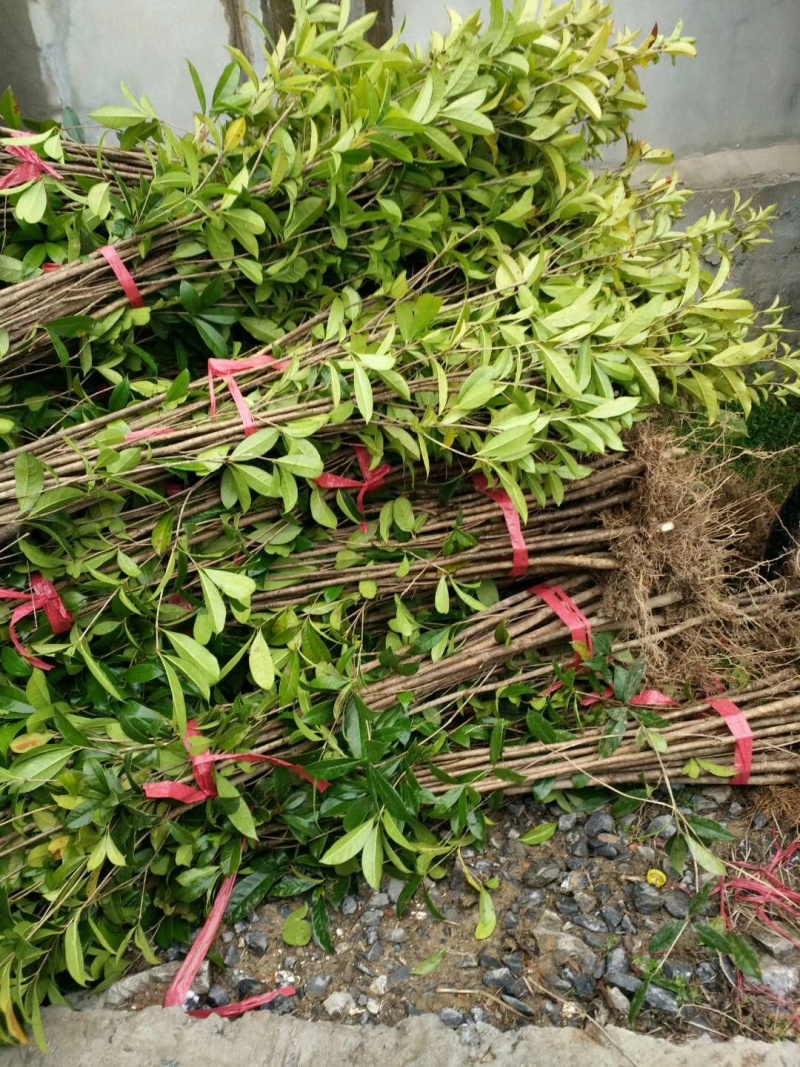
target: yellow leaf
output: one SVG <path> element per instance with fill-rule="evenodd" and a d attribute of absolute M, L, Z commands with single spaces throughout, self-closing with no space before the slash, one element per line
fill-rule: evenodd
<path fill-rule="evenodd" d="M 227 128 L 224 141 L 224 148 L 227 151 L 239 146 L 242 142 L 246 129 L 246 122 L 244 118 L 240 116 L 235 119 Z"/>

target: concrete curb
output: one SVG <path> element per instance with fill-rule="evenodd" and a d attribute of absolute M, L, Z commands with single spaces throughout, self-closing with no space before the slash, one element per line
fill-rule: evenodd
<path fill-rule="evenodd" d="M 782 1042 L 770 1045 L 738 1037 L 722 1045 L 704 1037 L 683 1045 L 610 1027 L 605 1032 L 528 1027 L 506 1034 L 480 1024 L 469 1045 L 432 1015 L 409 1018 L 395 1028 L 346 1026 L 324 1022 L 316 1023 L 260 1012 L 235 1021 L 217 1019 L 193 1020 L 177 1009 L 150 1008 L 143 1011 L 125 1013 L 102 1010 L 75 1012 L 56 1007 L 43 1012 L 45 1031 L 51 1044 L 49 1055 L 30 1048 L 7 1049 L 0 1058 L 4 1067 L 221 1067 L 466 1067 L 491 1063 L 495 1067 L 696 1067 L 713 1056 L 714 1067 L 799 1067 L 800 1045 Z"/>

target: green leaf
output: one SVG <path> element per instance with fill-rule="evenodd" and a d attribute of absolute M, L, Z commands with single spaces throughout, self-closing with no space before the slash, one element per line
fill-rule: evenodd
<path fill-rule="evenodd" d="M 312 937 L 312 925 L 306 918 L 309 909 L 307 904 L 303 903 L 288 916 L 283 925 L 281 934 L 283 942 L 288 946 L 302 947 L 308 945 Z"/>
<path fill-rule="evenodd" d="M 442 575 L 438 581 L 435 596 L 435 609 L 441 614 L 448 614 L 450 607 L 450 601 L 447 578 L 445 575 Z"/>
<path fill-rule="evenodd" d="M 376 892 L 380 889 L 383 867 L 383 851 L 379 826 L 374 824 L 365 842 L 362 853 L 362 871 L 367 882 Z"/>
<path fill-rule="evenodd" d="M 91 213 L 100 219 L 105 219 L 111 210 L 110 191 L 110 182 L 98 182 L 91 187 L 87 194 L 87 202 Z"/>
<path fill-rule="evenodd" d="M 191 665 L 205 681 L 206 685 L 215 684 L 219 681 L 220 671 L 218 661 L 209 651 L 193 639 L 181 633 L 166 630 L 166 635 L 178 653 L 180 658 L 179 662 Z"/>
<path fill-rule="evenodd" d="M 85 638 L 81 638 L 78 643 L 77 647 L 89 670 L 107 693 L 119 701 L 125 699 L 119 691 L 107 670 L 93 658 L 89 650 L 88 644 Z"/>
<path fill-rule="evenodd" d="M 280 435 L 277 429 L 268 427 L 259 430 L 247 437 L 237 445 L 230 457 L 232 461 L 240 461 L 258 458 L 268 453 L 278 441 Z"/>
<path fill-rule="evenodd" d="M 693 929 L 701 943 L 706 947 L 727 955 L 730 954 L 731 947 L 728 935 L 724 933 L 711 924 L 697 922 L 693 924 Z"/>
<path fill-rule="evenodd" d="M 258 630 L 250 647 L 249 658 L 249 668 L 254 679 L 261 689 L 269 691 L 273 688 L 275 677 L 273 659 L 269 648 L 261 630 Z"/>
<path fill-rule="evenodd" d="M 538 845 L 547 841 L 553 837 L 559 825 L 555 822 L 541 824 L 528 831 L 523 835 L 519 839 L 521 843 L 529 845 Z"/>
<path fill-rule="evenodd" d="M 21 514 L 28 511 L 34 504 L 43 491 L 45 468 L 38 458 L 27 453 L 23 453 L 14 460 L 15 491 Z"/>
<path fill-rule="evenodd" d="M 434 973 L 439 967 L 445 958 L 447 950 L 443 948 L 436 951 L 419 964 L 412 968 L 410 973 L 415 976 L 427 976 Z"/>
<path fill-rule="evenodd" d="M 479 893 L 479 922 L 475 932 L 475 936 L 476 940 L 484 940 L 489 938 L 495 930 L 496 924 L 496 913 L 494 903 L 490 894 L 485 888 L 481 887 Z"/>
<path fill-rule="evenodd" d="M 353 367 L 354 375 L 354 387 L 357 406 L 365 422 L 369 423 L 373 414 L 373 395 L 371 383 L 367 374 L 363 367 L 360 363 L 355 362 Z"/>
<path fill-rule="evenodd" d="M 684 921 L 680 920 L 676 920 L 667 923 L 661 927 L 651 939 L 649 945 L 649 950 L 651 954 L 655 955 L 661 952 L 670 950 L 677 940 L 685 927 Z"/>
<path fill-rule="evenodd" d="M 323 213 L 326 201 L 320 197 L 309 197 L 296 203 L 289 222 L 284 227 L 284 239 L 288 239 L 300 232 L 309 228 Z"/>
<path fill-rule="evenodd" d="M 331 934 L 328 914 L 325 897 L 320 893 L 314 895 L 311 910 L 311 922 L 314 940 L 325 953 L 333 954 L 335 950 Z"/>
<path fill-rule="evenodd" d="M 64 934 L 64 947 L 67 970 L 74 981 L 81 986 L 86 986 L 89 980 L 85 968 L 83 950 L 80 938 L 79 923 L 81 913 L 77 913 L 69 923 Z"/>
<path fill-rule="evenodd" d="M 735 933 L 728 933 L 729 953 L 730 957 L 737 968 L 746 975 L 760 979 L 762 974 L 758 957 L 752 946 L 741 936 Z"/>
<path fill-rule="evenodd" d="M 212 583 L 228 597 L 244 605 L 248 606 L 256 587 L 255 581 L 246 575 L 239 573 L 206 567 L 202 571 Z"/>
<path fill-rule="evenodd" d="M 222 775 L 217 773 L 215 778 L 218 794 L 223 808 L 233 827 L 250 840 L 257 840 L 257 833 L 252 814 L 243 798 L 233 783 Z"/>
<path fill-rule="evenodd" d="M 31 225 L 39 224 L 47 209 L 47 193 L 43 181 L 35 181 L 24 190 L 14 208 L 14 214 L 19 221 Z"/>
<path fill-rule="evenodd" d="M 187 718 L 185 700 L 182 687 L 178 676 L 163 656 L 161 660 L 170 690 L 176 732 L 182 737 L 185 735 L 187 727 Z"/>
<path fill-rule="evenodd" d="M 202 567 L 198 571 L 206 610 L 210 619 L 214 633 L 219 634 L 224 631 L 226 616 L 226 607 L 217 587 L 210 579 Z"/>
<path fill-rule="evenodd" d="M 117 105 L 102 106 L 91 113 L 92 119 L 97 123 L 110 129 L 123 129 L 143 122 L 145 117 L 141 111 L 135 110 Z"/>
<path fill-rule="evenodd" d="M 375 825 L 373 820 L 368 820 L 348 833 L 338 840 L 325 852 L 320 861 L 325 864 L 335 866 L 345 863 L 361 852 Z"/>
<path fill-rule="evenodd" d="M 688 835 L 687 842 L 690 852 L 698 864 L 709 873 L 720 876 L 725 875 L 727 869 L 725 863 L 703 846 L 695 837 Z"/>

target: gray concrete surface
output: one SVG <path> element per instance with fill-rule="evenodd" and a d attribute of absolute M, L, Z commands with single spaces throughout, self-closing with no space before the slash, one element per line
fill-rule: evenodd
<path fill-rule="evenodd" d="M 0 1052 L 3 1067 L 157 1067 L 351 1067 L 470 1067 L 492 1063 L 493 1067 L 694 1067 L 713 1062 L 714 1067 L 799 1067 L 800 1046 L 784 1042 L 768 1045 L 739 1038 L 720 1045 L 705 1037 L 684 1045 L 675 1045 L 666 1040 L 637 1035 L 611 1026 L 605 1032 L 531 1027 L 504 1034 L 488 1026 L 479 1027 L 476 1042 L 467 1046 L 456 1031 L 445 1028 L 434 1015 L 410 1018 L 394 1029 L 305 1022 L 261 1012 L 233 1021 L 218 1019 L 194 1020 L 173 1009 L 152 1008 L 135 1014 L 94 1011 L 81 1013 L 51 1008 L 44 1013 L 45 1027 L 52 1044 L 48 1055 L 29 1048 Z"/>
<path fill-rule="evenodd" d="M 234 43 L 261 66 L 259 33 L 248 13 L 261 19 L 274 31 L 290 20 L 290 0 L 82 0 L 0 0 L 0 85 L 13 84 L 26 112 L 36 117 L 57 113 L 68 104 L 85 120 L 92 108 L 121 99 L 119 84 L 124 80 L 135 94 L 148 93 L 166 118 L 183 128 L 191 125 L 196 100 L 184 60 L 191 57 L 210 89 L 229 57 L 224 46 Z M 650 107 L 635 120 L 636 136 L 672 148 L 678 158 L 722 152 L 756 150 L 773 145 L 800 144 L 800 1 L 788 0 L 615 0 L 614 17 L 618 24 L 649 30 L 655 21 L 667 33 L 683 18 L 684 32 L 697 38 L 699 60 L 680 59 L 675 70 L 668 61 L 647 69 L 642 76 Z M 379 11 L 378 36 L 385 38 L 392 26 L 410 42 L 426 42 L 432 29 L 446 29 L 448 6 L 466 15 L 477 9 L 488 10 L 489 0 L 367 0 L 366 7 Z M 353 0 L 353 15 L 363 13 L 365 0 Z"/>

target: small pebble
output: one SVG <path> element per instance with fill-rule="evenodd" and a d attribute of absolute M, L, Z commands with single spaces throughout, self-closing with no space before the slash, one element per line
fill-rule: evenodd
<path fill-rule="evenodd" d="M 614 1010 L 623 1015 L 627 1016 L 630 1009 L 630 1001 L 618 987 L 614 986 L 608 986 L 605 991 L 606 997 Z"/>
<path fill-rule="evenodd" d="M 223 961 L 227 967 L 232 968 L 236 967 L 240 962 L 240 952 L 236 945 L 230 944 L 223 954 Z"/>
<path fill-rule="evenodd" d="M 320 975 L 310 979 L 306 985 L 305 989 L 308 994 L 317 995 L 322 995 L 327 991 L 333 980 L 332 976 L 326 975 Z"/>
<path fill-rule="evenodd" d="M 699 964 L 695 970 L 695 974 L 698 980 L 705 985 L 713 983 L 717 977 L 717 972 L 713 965 L 708 961 L 704 961 Z"/>
<path fill-rule="evenodd" d="M 502 993 L 501 996 L 503 1001 L 510 1007 L 519 1013 L 526 1016 L 531 1017 L 535 1017 L 535 1011 L 532 1006 L 517 998 L 506 993 Z"/>
<path fill-rule="evenodd" d="M 363 927 L 372 928 L 379 926 L 383 917 L 383 913 L 379 911 L 366 911 L 361 917 L 360 921 Z"/>
<path fill-rule="evenodd" d="M 369 901 L 369 907 L 374 909 L 387 908 L 390 902 L 390 899 L 387 893 L 380 892 L 373 894 Z"/>
<path fill-rule="evenodd" d="M 343 991 L 331 993 L 323 1003 L 323 1006 L 327 1014 L 332 1017 L 342 1016 L 353 1012 L 356 1007 L 353 996 L 349 992 Z"/>
<path fill-rule="evenodd" d="M 688 917 L 691 899 L 687 894 L 677 889 L 670 889 L 662 893 L 663 906 L 669 915 L 675 918 L 682 919 Z"/>
<path fill-rule="evenodd" d="M 383 936 L 385 940 L 392 944 L 404 944 L 408 939 L 408 934 L 406 930 L 402 928 L 395 928 Z"/>
<path fill-rule="evenodd" d="M 541 859 L 533 862 L 523 875 L 523 881 L 525 885 L 534 888 L 541 888 L 558 880 L 562 874 L 562 869 L 556 861 L 551 859 Z"/>
<path fill-rule="evenodd" d="M 508 967 L 503 967 L 487 971 L 482 975 L 482 983 L 490 988 L 508 988 L 514 986 L 514 976 Z"/>
<path fill-rule="evenodd" d="M 219 983 L 213 983 L 209 989 L 206 998 L 207 1002 L 210 1007 L 221 1007 L 230 1004 L 230 998 L 226 990 Z"/>
<path fill-rule="evenodd" d="M 500 957 L 486 950 L 482 950 L 477 957 L 477 965 L 483 968 L 488 969 L 498 968 L 503 965 Z"/>
<path fill-rule="evenodd" d="M 467 955 L 457 964 L 457 968 L 462 970 L 469 969 L 474 969 L 481 966 L 479 959 L 472 955 Z M 485 965 L 488 967 L 500 965 L 500 961 L 494 957 L 491 957 L 493 962 Z"/>
<path fill-rule="evenodd" d="M 341 906 L 341 913 L 346 916 L 351 916 L 357 913 L 359 909 L 359 902 L 354 896 L 346 896 L 343 900 Z"/>
<path fill-rule="evenodd" d="M 614 818 L 608 813 L 603 811 L 595 811 L 588 819 L 585 825 L 585 831 L 588 837 L 593 838 L 602 833 L 613 833 L 615 828 Z"/>
<path fill-rule="evenodd" d="M 558 829 L 563 832 L 571 831 L 575 826 L 577 821 L 577 814 L 573 812 L 571 813 L 564 813 L 559 816 L 558 821 Z"/>
<path fill-rule="evenodd" d="M 244 1000 L 250 997 L 260 995 L 266 991 L 266 986 L 261 982 L 257 980 L 249 978 L 243 978 L 238 983 L 237 990 L 238 1000 Z"/>
<path fill-rule="evenodd" d="M 634 883 L 631 890 L 631 900 L 634 908 L 642 914 L 651 914 L 661 909 L 663 905 L 663 901 L 659 891 L 646 883 Z"/>
<path fill-rule="evenodd" d="M 266 934 L 260 931 L 248 931 L 244 936 L 245 945 L 250 952 L 261 957 L 266 953 L 269 943 Z"/>
<path fill-rule="evenodd" d="M 366 960 L 372 963 L 376 962 L 383 956 L 384 952 L 383 946 L 377 940 L 371 946 L 366 954 Z"/>
<path fill-rule="evenodd" d="M 388 883 L 386 892 L 391 903 L 396 904 L 400 897 L 405 887 L 405 883 L 399 879 L 395 878 L 391 878 Z"/>
<path fill-rule="evenodd" d="M 466 1022 L 466 1018 L 463 1013 L 451 1008 L 445 1008 L 439 1012 L 439 1019 L 446 1027 L 455 1028 L 460 1026 Z"/>

